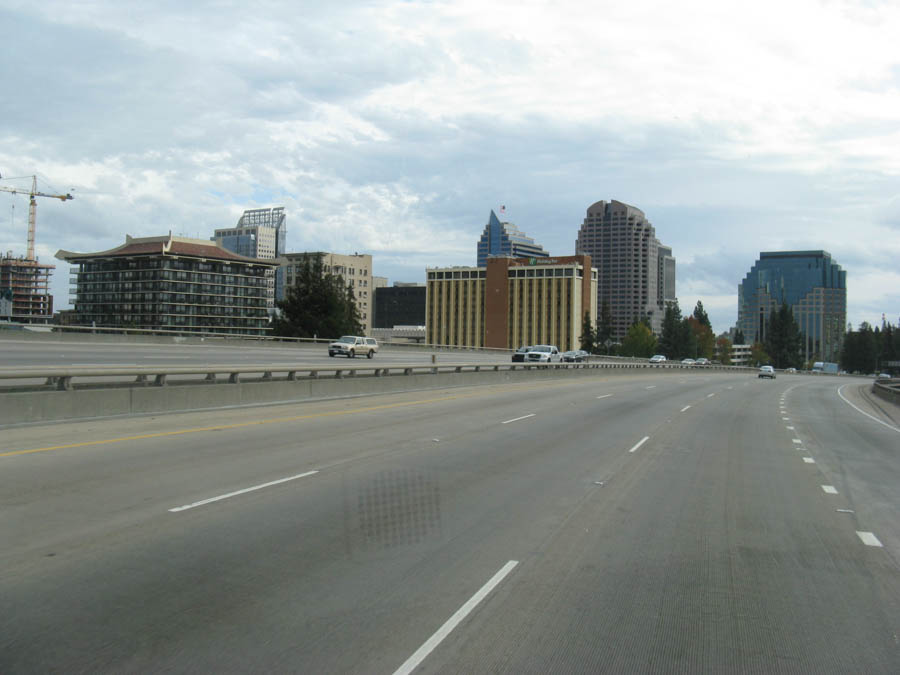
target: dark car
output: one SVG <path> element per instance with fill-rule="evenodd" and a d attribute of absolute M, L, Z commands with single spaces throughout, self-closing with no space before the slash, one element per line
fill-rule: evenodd
<path fill-rule="evenodd" d="M 567 362 L 581 362 L 585 361 L 588 355 L 587 351 L 581 350 L 571 350 L 562 353 L 562 361 Z"/>
<path fill-rule="evenodd" d="M 525 356 L 531 348 L 530 346 L 523 346 L 518 349 L 513 353 L 512 358 L 512 362 L 525 362 Z"/>

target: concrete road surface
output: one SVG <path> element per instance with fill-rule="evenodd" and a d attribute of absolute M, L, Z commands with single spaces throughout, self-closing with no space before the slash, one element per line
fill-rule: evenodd
<path fill-rule="evenodd" d="M 341 673 L 900 672 L 900 416 L 865 399 L 865 380 L 779 376 L 774 382 L 745 375 L 689 373 L 681 377 L 649 373 L 322 402 L 302 405 L 8 429 L 0 442 L 0 672 L 284 672 Z"/>

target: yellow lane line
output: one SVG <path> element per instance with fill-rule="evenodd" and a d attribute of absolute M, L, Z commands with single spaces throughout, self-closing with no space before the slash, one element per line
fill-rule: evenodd
<path fill-rule="evenodd" d="M 0 457 L 5 457 L 90 446 L 189 434 L 232 429 L 261 425 L 273 424 L 329 417 L 349 415 L 402 407 L 447 401 L 475 396 L 479 394 L 472 394 L 467 396 L 461 395 L 380 405 L 350 410 L 334 411 L 229 424 L 170 431 L 74 443 L 0 453 Z"/>
<path fill-rule="evenodd" d="M 488 392 L 475 392 L 470 394 L 465 394 L 413 401 L 379 405 L 350 410 L 326 412 L 230 424 L 201 427 L 170 431 L 58 445 L 0 453 L 0 457 L 6 457 L 67 449 L 165 437 L 205 432 L 234 429 L 246 427 L 356 414 L 388 409 L 433 403 L 488 395 Z M 572 386 L 572 382 L 558 384 L 522 383 L 526 388 L 536 388 L 545 389 Z M 519 383 L 504 383 L 499 386 L 510 385 L 516 387 Z"/>

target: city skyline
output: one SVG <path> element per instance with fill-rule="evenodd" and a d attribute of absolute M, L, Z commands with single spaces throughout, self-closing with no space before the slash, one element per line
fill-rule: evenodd
<path fill-rule="evenodd" d="M 23 185 L 10 177 L 36 175 L 49 192 L 73 191 L 75 201 L 38 203 L 37 254 L 48 263 L 56 250 L 103 250 L 127 233 L 143 237 L 166 231 L 204 238 L 236 222 L 243 210 L 283 204 L 290 218 L 287 249 L 372 253 L 378 275 L 421 283 L 427 267 L 471 264 L 471 244 L 482 231 L 484 210 L 506 204 L 508 218 L 553 255 L 568 255 L 585 206 L 602 194 L 641 207 L 678 258 L 678 299 L 686 313 L 701 299 L 718 333 L 736 322 L 736 285 L 759 251 L 828 249 L 848 273 L 848 320 L 854 325 L 900 316 L 900 193 L 897 188 L 900 103 L 900 54 L 892 47 L 900 28 L 900 6 L 859 2 L 756 3 L 737 12 L 715 3 L 599 5 L 574 3 L 564 12 L 549 4 L 383 2 L 301 7 L 275 1 L 261 8 L 205 5 L 126 7 L 101 0 L 87 5 L 49 2 L 0 9 L 9 39 L 9 58 L 0 79 L 9 93 L 0 104 L 0 171 L 4 185 Z M 24 252 L 28 199 L 0 194 L 0 251 Z M 52 279 L 56 309 L 67 307 L 67 266 L 60 263 Z"/>

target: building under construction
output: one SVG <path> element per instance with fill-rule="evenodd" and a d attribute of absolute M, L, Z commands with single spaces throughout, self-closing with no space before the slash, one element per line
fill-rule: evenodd
<path fill-rule="evenodd" d="M 47 323 L 51 321 L 53 313 L 53 299 L 49 289 L 50 278 L 54 265 L 41 264 L 36 260 L 23 257 L 15 257 L 9 252 L 0 259 L 0 313 L 0 320 L 27 323 Z"/>

